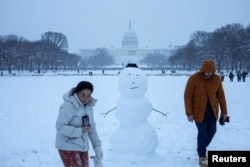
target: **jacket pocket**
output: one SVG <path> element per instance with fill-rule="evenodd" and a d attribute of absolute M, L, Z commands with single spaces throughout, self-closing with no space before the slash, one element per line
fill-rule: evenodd
<path fill-rule="evenodd" d="M 79 146 L 82 147 L 83 147 L 84 143 L 83 145 L 84 141 L 84 140 L 82 136 L 80 137 L 75 138 L 77 137 L 75 137 L 69 138 L 68 142 Z"/>

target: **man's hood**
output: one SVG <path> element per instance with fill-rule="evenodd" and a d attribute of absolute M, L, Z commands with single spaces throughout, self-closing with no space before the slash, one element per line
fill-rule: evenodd
<path fill-rule="evenodd" d="M 200 71 L 201 73 L 206 72 L 211 72 L 215 73 L 216 71 L 216 69 L 215 64 L 213 60 L 205 60 L 202 65 Z"/>

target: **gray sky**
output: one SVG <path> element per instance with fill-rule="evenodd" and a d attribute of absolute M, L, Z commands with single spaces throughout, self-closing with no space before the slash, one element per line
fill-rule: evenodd
<path fill-rule="evenodd" d="M 128 28 L 130 19 L 132 23 L 132 29 L 136 32 L 139 42 L 140 48 L 166 48 L 170 45 L 185 45 L 189 40 L 192 33 L 199 30 L 210 32 L 227 24 L 240 23 L 245 27 L 250 25 L 250 0 L 0 0 L 0 35 L 14 34 L 25 38 L 32 41 L 40 39 L 42 34 L 48 31 L 63 33 L 67 37 L 69 45 L 69 52 L 78 53 L 80 48 L 86 48 L 111 47 L 120 48 L 123 35 Z"/>

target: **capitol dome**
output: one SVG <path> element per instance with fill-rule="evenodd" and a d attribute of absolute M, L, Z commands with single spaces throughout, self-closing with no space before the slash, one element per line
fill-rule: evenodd
<path fill-rule="evenodd" d="M 124 33 L 122 41 L 122 48 L 138 48 L 138 42 L 136 33 L 132 30 L 131 21 L 129 23 L 129 29 Z"/>

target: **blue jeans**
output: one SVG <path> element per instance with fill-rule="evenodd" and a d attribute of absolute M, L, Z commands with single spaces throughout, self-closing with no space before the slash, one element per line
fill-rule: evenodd
<path fill-rule="evenodd" d="M 202 123 L 196 122 L 195 123 L 198 130 L 197 141 L 197 150 L 199 157 L 205 157 L 206 155 L 206 149 L 208 145 L 209 145 L 213 138 L 216 132 L 216 122 L 217 122 L 215 117 L 213 114 L 212 110 L 209 108 L 207 108 L 206 112 L 205 112 L 203 121 Z"/>

